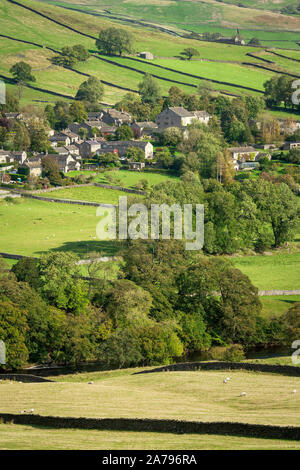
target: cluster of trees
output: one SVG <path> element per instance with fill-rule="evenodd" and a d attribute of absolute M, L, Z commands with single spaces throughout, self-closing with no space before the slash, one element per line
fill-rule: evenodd
<path fill-rule="evenodd" d="M 16 120 L 14 121 L 8 120 L 4 118 L 0 118 L 0 146 L 6 150 L 24 150 L 32 152 L 44 152 L 50 148 L 50 143 L 48 139 L 48 126 L 44 119 L 40 117 L 33 117 L 30 112 L 26 125 L 24 122 Z"/>
<path fill-rule="evenodd" d="M 266 103 L 268 107 L 281 106 L 282 102 L 285 109 L 300 109 L 298 104 L 293 104 L 292 95 L 296 90 L 292 86 L 295 79 L 290 77 L 286 75 L 282 75 L 278 76 L 275 76 L 270 79 L 264 83 Z"/>
<path fill-rule="evenodd" d="M 235 181 L 223 185 L 214 179 L 203 179 L 200 183 L 199 174 L 188 170 L 182 176 L 180 181 L 163 182 L 153 187 L 146 201 L 149 205 L 154 202 L 158 204 L 182 204 L 191 203 L 196 204 L 202 203 L 205 207 L 205 231 L 204 252 L 208 254 L 231 254 L 242 249 L 250 249 L 260 251 L 264 251 L 268 248 L 280 246 L 294 238 L 300 219 L 300 205 L 298 199 L 283 179 L 275 184 L 267 178 L 262 177 L 257 180 L 246 180 L 242 182 Z"/>
<path fill-rule="evenodd" d="M 88 50 L 82 45 L 78 44 L 73 46 L 67 46 L 63 47 L 60 54 L 52 58 L 52 63 L 60 66 L 69 67 L 73 68 L 78 62 L 86 62 L 90 55 Z"/>
<path fill-rule="evenodd" d="M 58 252 L 43 255 L 39 261 L 31 258 L 20 260 L 9 273 L 4 262 L 0 262 L 0 334 L 7 347 L 7 367 L 20 368 L 28 362 L 37 363 L 75 364 L 81 361 L 94 360 L 109 368 L 173 362 L 176 358 L 195 351 L 205 351 L 212 346 L 239 343 L 247 348 L 259 344 L 279 344 L 296 339 L 299 333 L 300 311 L 299 306 L 294 306 L 285 316 L 266 319 L 260 315 L 261 305 L 256 289 L 245 275 L 233 267 L 228 259 L 206 257 L 197 253 L 186 251 L 180 241 L 128 241 L 123 247 L 123 266 L 116 277 L 111 275 L 112 265 L 97 261 L 98 253 L 91 254 L 91 263 L 88 267 L 91 281 L 82 280 L 75 254 Z"/>
<path fill-rule="evenodd" d="M 36 80 L 35 76 L 32 74 L 32 70 L 31 66 L 23 61 L 21 61 L 16 63 L 11 67 L 10 72 L 13 76 L 17 83 L 18 82 L 25 82 L 23 83 L 30 82 L 35 82 Z"/>
<path fill-rule="evenodd" d="M 44 110 L 46 118 L 51 128 L 57 130 L 62 130 L 66 128 L 73 122 L 81 122 L 87 119 L 88 115 L 85 107 L 83 103 L 79 101 L 75 101 L 71 103 L 62 100 L 58 100 L 54 105 L 47 104 Z"/>
<path fill-rule="evenodd" d="M 293 15 L 293 14 L 298 15 L 300 14 L 300 2 L 298 5 L 292 4 L 294 5 L 287 5 L 280 10 L 280 11 L 282 14 Z"/>
<path fill-rule="evenodd" d="M 129 54 L 133 52 L 133 38 L 131 34 L 127 30 L 113 27 L 100 30 L 99 37 L 96 41 L 96 45 L 100 53 L 103 54 L 112 56 L 113 55 L 122 55 L 126 53 Z"/>

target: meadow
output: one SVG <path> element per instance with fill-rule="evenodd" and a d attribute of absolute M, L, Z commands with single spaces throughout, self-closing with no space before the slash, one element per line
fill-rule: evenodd
<path fill-rule="evenodd" d="M 165 174 L 146 172 L 140 172 L 125 170 L 117 170 L 115 171 L 106 171 L 99 173 L 91 171 L 73 171 L 68 173 L 68 176 L 73 177 L 77 176 L 80 174 L 87 176 L 93 176 L 93 181 L 96 183 L 113 184 L 127 188 L 136 189 L 136 184 L 143 179 L 148 181 L 149 187 L 166 181 L 177 180 L 179 177 L 166 172 Z M 115 179 L 117 183 L 111 182 L 110 183 L 109 176 Z"/>
<path fill-rule="evenodd" d="M 127 369 L 120 374 L 106 375 L 101 372 L 86 373 L 55 377 L 53 383 L 20 383 L 4 381 L 0 382 L 1 397 L 0 412 L 16 413 L 33 408 L 38 415 L 104 418 L 144 418 L 177 419 L 208 422 L 215 421 L 299 426 L 300 420 L 299 410 L 300 404 L 300 393 L 292 394 L 293 390 L 299 388 L 299 378 L 274 374 L 259 373 L 240 371 L 195 371 L 156 373 L 133 375 L 133 370 Z M 228 376 L 231 380 L 226 386 L 223 381 Z M 241 398 L 240 394 L 245 391 L 247 395 Z"/>
<path fill-rule="evenodd" d="M 188 1 L 149 0 L 146 4 L 141 0 L 111 0 L 108 11 L 107 3 L 103 0 L 92 0 L 86 3 L 79 0 L 66 0 L 58 2 L 51 0 L 43 0 L 51 4 L 58 4 L 62 6 L 77 8 L 84 12 L 91 14 L 97 13 L 117 16 L 123 23 L 129 17 L 153 24 L 167 25 L 176 31 L 185 30 L 197 31 L 203 28 L 208 32 L 212 28 L 225 30 L 225 35 L 231 35 L 230 32 L 239 27 L 252 33 L 257 30 L 257 34 L 277 30 L 283 33 L 299 29 L 299 19 L 294 16 L 281 15 L 277 12 L 259 10 L 253 0 L 243 2 L 244 9 L 239 7 L 237 2 L 233 1 L 220 3 L 209 0 L 205 0 L 200 2 Z M 279 11 L 285 0 L 274 3 Z M 285 33 L 280 38 L 285 39 Z M 265 10 L 271 10 L 267 6 Z"/>
<path fill-rule="evenodd" d="M 100 219 L 96 214 L 96 207 L 92 207 L 46 202 L 29 199 L 21 199 L 14 203 L 0 202 L 0 251 L 4 252 L 29 256 L 38 256 L 51 250 L 70 251 L 82 256 L 91 251 L 97 251 L 108 256 L 114 255 L 118 249 L 118 242 L 95 240 L 96 234 L 96 226 Z"/>
<path fill-rule="evenodd" d="M 153 66 L 124 59 L 113 58 L 114 64 L 109 64 L 91 56 L 86 63 L 76 66 L 79 71 L 95 76 L 102 80 L 116 85 L 116 87 L 105 85 L 105 94 L 103 99 L 105 103 L 112 104 L 121 99 L 127 91 L 116 88 L 120 86 L 137 90 L 139 82 L 143 79 L 143 75 L 135 71 L 122 68 L 118 64 L 126 64 L 142 71 L 152 73 L 161 77 L 159 81 L 162 93 L 166 95 L 170 87 L 178 81 L 187 84 L 179 86 L 187 93 L 194 93 L 201 79 L 183 76 L 182 71 L 202 76 L 206 79 L 216 79 L 263 90 L 263 82 L 274 74 L 269 72 L 237 64 L 225 64 L 221 61 L 249 62 L 248 52 L 258 53 L 263 52 L 263 48 L 243 47 L 225 44 L 205 42 L 178 37 L 137 25 L 121 25 L 134 35 L 136 51 L 149 50 L 161 58 L 156 62 L 175 68 L 177 72 L 166 71 Z M 26 60 L 32 67 L 37 80 L 33 85 L 42 88 L 46 92 L 26 89 L 22 89 L 22 104 L 32 101 L 43 105 L 47 102 L 52 102 L 58 99 L 47 92 L 47 90 L 74 97 L 80 84 L 86 78 L 75 72 L 50 64 L 54 53 L 44 48 L 15 42 L 9 39 L 0 38 L 0 74 L 10 78 L 9 70 L 13 63 L 21 59 Z M 95 52 L 95 43 L 93 39 L 81 35 L 21 7 L 11 4 L 5 0 L 0 0 L 0 19 L 1 33 L 54 48 L 58 50 L 66 44 L 72 45 L 80 43 L 87 47 L 91 52 Z M 101 28 L 118 24 L 110 18 L 87 15 L 32 0 L 24 0 L 23 4 L 32 7 L 56 20 L 93 36 L 97 37 Z M 189 46 L 198 48 L 201 57 L 215 60 L 220 62 L 210 62 L 169 60 L 162 58 L 178 56 L 183 49 Z M 234 86 L 214 84 L 213 88 L 217 91 L 226 91 L 240 94 L 247 91 Z M 287 70 L 292 70 L 292 65 L 288 59 L 281 59 L 287 66 Z M 251 58 L 251 62 L 260 63 L 259 59 Z"/>
<path fill-rule="evenodd" d="M 69 429 L 56 429 L 10 424 L 0 424 L 0 450 L 109 450 L 149 450 L 153 449 L 160 450 L 225 450 L 296 450 L 300 448 L 297 441 L 251 438 L 231 436 L 185 434 L 153 433 L 87 430 Z"/>
<path fill-rule="evenodd" d="M 274 316 L 279 316 L 287 312 L 287 310 L 293 306 L 296 302 L 300 302 L 300 295 L 286 295 L 284 296 L 260 296 L 260 300 L 262 304 L 262 310 L 261 315 L 266 318 Z"/>
<path fill-rule="evenodd" d="M 91 186 L 78 187 L 73 187 L 61 189 L 47 193 L 43 193 L 43 197 L 52 198 L 64 199 L 85 201 L 101 203 L 112 204 L 118 204 L 118 198 L 127 194 L 123 192 L 116 190 L 107 189 L 99 187 Z"/>
<path fill-rule="evenodd" d="M 296 253 L 286 254 L 274 254 L 269 256 L 265 255 L 239 257 L 233 259 L 234 266 L 246 274 L 251 280 L 253 284 L 261 290 L 268 290 L 279 289 L 283 290 L 300 289 L 300 252 Z"/>

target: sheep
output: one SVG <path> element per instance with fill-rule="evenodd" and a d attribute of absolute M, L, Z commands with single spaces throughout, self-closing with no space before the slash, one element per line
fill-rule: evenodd
<path fill-rule="evenodd" d="M 291 392 L 295 394 L 297 391 L 296 389 L 295 389 Z"/>
<path fill-rule="evenodd" d="M 31 409 L 30 411 L 31 415 L 34 411 L 34 409 Z"/>
<path fill-rule="evenodd" d="M 95 384 L 93 383 L 95 382 L 92 381 L 88 382 L 88 384 Z"/>
<path fill-rule="evenodd" d="M 242 396 L 246 396 L 246 392 L 242 392 L 240 395 L 242 398 Z"/>
<path fill-rule="evenodd" d="M 224 379 L 223 382 L 225 385 L 227 383 L 227 379 Z"/>

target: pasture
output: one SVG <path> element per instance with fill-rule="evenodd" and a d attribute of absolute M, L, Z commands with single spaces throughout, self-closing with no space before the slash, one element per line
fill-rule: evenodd
<path fill-rule="evenodd" d="M 216 30 L 227 36 L 231 36 L 237 27 L 242 28 L 246 38 L 250 38 L 256 35 L 263 38 L 277 39 L 274 34 L 276 30 L 278 39 L 292 40 L 292 33 L 299 28 L 299 19 L 295 16 L 282 15 L 278 12 L 288 1 L 280 0 L 273 4 L 273 8 L 269 8 L 270 2 L 247 0 L 243 3 L 244 9 L 234 0 L 218 3 L 207 0 L 197 2 L 190 0 L 183 3 L 179 1 L 158 0 L 150 0 L 146 3 L 140 0 L 112 0 L 109 5 L 109 10 L 107 10 L 107 3 L 103 0 L 92 0 L 88 2 L 83 2 L 79 0 L 66 0 L 58 2 L 51 0 L 43 0 L 44 2 L 78 9 L 91 15 L 104 13 L 108 17 L 112 15 L 117 16 L 125 25 L 127 19 L 132 18 L 153 24 L 167 25 L 175 31 L 186 30 L 199 32 Z M 263 13 L 260 8 L 267 9 Z M 273 9 L 278 11 L 268 11 Z"/>
<path fill-rule="evenodd" d="M 262 303 L 262 310 L 261 314 L 265 317 L 270 317 L 285 314 L 289 308 L 293 306 L 293 304 L 300 301 L 300 295 L 293 295 L 295 296 L 287 295 L 289 296 L 283 295 L 285 296 L 260 296 L 260 300 Z"/>
<path fill-rule="evenodd" d="M 286 254 L 273 254 L 269 256 L 265 255 L 249 256 L 234 258 L 233 259 L 234 266 L 239 269 L 247 275 L 255 286 L 260 290 L 271 290 L 275 289 L 285 290 L 300 289 L 300 252 L 296 253 Z"/>
<path fill-rule="evenodd" d="M 113 256 L 118 250 L 118 242 L 96 240 L 96 226 L 100 219 L 96 214 L 96 207 L 92 207 L 46 202 L 29 199 L 21 199 L 14 203 L 0 202 L 0 251 L 4 252 L 29 256 L 38 256 L 51 250 L 62 251 L 71 251 L 81 256 L 92 251 L 98 251 L 106 255 Z"/>
<path fill-rule="evenodd" d="M 163 173 L 139 172 L 127 170 L 115 170 L 111 171 L 105 171 L 100 173 L 91 171 L 73 171 L 68 173 L 68 176 L 74 177 L 80 174 L 88 176 L 93 176 L 93 181 L 96 183 L 110 184 L 132 189 L 136 189 L 136 184 L 143 179 L 148 181 L 149 186 L 153 186 L 162 182 L 174 180 L 178 179 L 178 177 L 167 172 L 164 175 Z M 110 177 L 112 179 L 110 182 Z"/>
<path fill-rule="evenodd" d="M 64 199 L 84 201 L 99 203 L 114 204 L 118 204 L 118 200 L 120 196 L 128 196 L 128 194 L 121 191 L 92 186 L 78 186 L 74 187 L 60 189 L 42 194 L 43 197 L 52 198 Z"/>
<path fill-rule="evenodd" d="M 111 431 L 66 429 L 56 429 L 10 424 L 0 424 L 0 450 L 119 450 L 149 450 L 153 449 L 160 450 L 225 450 L 294 450 L 299 449 L 299 445 L 296 441 L 267 439 L 262 439 L 231 436 L 184 434 L 185 435 L 164 433 Z"/>
<path fill-rule="evenodd" d="M 126 23 L 125 28 L 133 34 L 136 51 L 149 50 L 161 58 L 156 62 L 176 68 L 177 72 L 166 71 L 150 65 L 136 62 L 126 59 L 113 58 L 114 64 L 107 63 L 92 56 L 83 64 L 79 64 L 76 68 L 80 71 L 97 77 L 116 86 L 105 85 L 104 102 L 112 104 L 121 99 L 126 92 L 117 86 L 138 90 L 138 84 L 143 78 L 143 74 L 118 66 L 124 63 L 142 71 L 158 75 L 162 94 L 166 95 L 170 87 L 177 81 L 183 82 L 180 88 L 187 93 L 194 93 L 200 80 L 184 76 L 182 72 L 198 74 L 206 79 L 216 79 L 262 90 L 263 82 L 274 74 L 269 72 L 233 63 L 225 64 L 221 61 L 249 62 L 248 52 L 259 53 L 263 48 L 241 47 L 232 45 L 199 41 L 170 35 L 160 31 Z M 25 88 L 22 93 L 22 104 L 33 102 L 42 104 L 60 99 L 47 92 L 61 93 L 72 98 L 85 77 L 73 71 L 50 64 L 54 53 L 44 48 L 15 42 L 9 39 L 0 38 L 0 73 L 10 78 L 9 68 L 19 60 L 26 60 L 32 67 L 37 80 L 33 85 L 45 91 L 32 90 Z M 13 4 L 0 0 L 0 18 L 1 32 L 15 38 L 30 41 L 59 50 L 66 44 L 72 45 L 80 43 L 88 48 L 91 52 L 95 52 L 95 43 L 94 39 L 83 36 L 36 14 Z M 88 15 L 30 0 L 24 0 L 24 4 L 37 9 L 54 19 L 88 34 L 97 37 L 101 28 L 115 25 L 113 19 Z M 198 48 L 201 57 L 215 60 L 220 62 L 176 61 L 162 58 L 178 56 L 183 49 L 189 46 Z M 213 84 L 216 91 L 222 90 L 240 94 L 247 91 L 230 85 Z M 288 59 L 282 59 L 288 70 L 292 71 L 292 65 Z M 259 59 L 251 58 L 251 62 L 260 63 Z M 188 9 L 189 2 L 184 2 Z"/>
<path fill-rule="evenodd" d="M 188 421 L 215 421 L 300 426 L 300 393 L 292 393 L 294 389 L 299 389 L 299 377 L 284 376 L 276 374 L 259 373 L 240 371 L 201 371 L 167 372 L 133 375 L 133 370 L 128 369 L 112 374 L 101 372 L 86 373 L 55 377 L 55 383 L 20 383 L 4 381 L 0 382 L 1 397 L 0 412 L 11 413 L 19 413 L 23 410 L 29 410 L 33 408 L 35 413 L 41 415 L 104 418 L 145 418 L 176 419 Z M 222 383 L 225 377 L 230 377 L 230 382 L 226 384 Z M 246 396 L 240 396 L 242 392 L 246 392 Z"/>

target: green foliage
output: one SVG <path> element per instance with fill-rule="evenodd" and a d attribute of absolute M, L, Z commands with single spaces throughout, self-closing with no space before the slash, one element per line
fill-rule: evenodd
<path fill-rule="evenodd" d="M 134 134 L 131 128 L 128 124 L 122 124 L 122 125 L 118 127 L 115 133 L 116 140 L 121 140 L 125 141 L 133 139 L 134 135 Z"/>
<path fill-rule="evenodd" d="M 6 366 L 9 368 L 19 368 L 25 365 L 28 358 L 28 350 L 25 343 L 25 335 L 27 327 L 26 322 L 26 313 L 22 312 L 21 309 L 16 306 L 10 301 L 1 299 L 0 302 L 0 334 L 1 340 L 6 344 Z"/>
<path fill-rule="evenodd" d="M 128 160 L 131 161 L 143 162 L 145 159 L 145 154 L 143 150 L 141 148 L 133 146 L 134 147 L 128 147 L 128 148 L 125 155 Z"/>
<path fill-rule="evenodd" d="M 22 258 L 12 267 L 12 271 L 16 277 L 19 282 L 27 282 L 32 288 L 37 290 L 41 284 L 40 277 L 40 273 L 38 267 L 38 261 L 34 258 Z"/>
<path fill-rule="evenodd" d="M 35 82 L 36 80 L 33 74 L 32 75 L 32 70 L 31 66 L 23 61 L 20 61 L 15 64 L 11 67 L 10 72 L 13 76 L 16 81 L 19 82 Z"/>
<path fill-rule="evenodd" d="M 76 99 L 82 101 L 93 102 L 97 103 L 101 101 L 103 97 L 104 93 L 104 88 L 100 80 L 99 80 L 95 77 L 90 77 L 88 80 L 83 82 L 80 86 L 78 90 L 76 95 Z"/>
<path fill-rule="evenodd" d="M 196 57 L 200 55 L 198 50 L 194 48 L 190 47 L 185 49 L 180 53 L 180 54 L 185 57 L 189 60 L 193 59 L 192 58 L 192 57 Z"/>
<path fill-rule="evenodd" d="M 139 88 L 139 92 L 141 96 L 142 102 L 148 104 L 153 105 L 151 106 L 157 105 L 161 98 L 161 90 L 159 84 L 156 79 L 154 79 L 151 75 L 147 74 L 146 74 L 142 82 L 140 82 L 138 88 Z"/>
<path fill-rule="evenodd" d="M 128 54 L 132 53 L 133 49 L 133 38 L 131 34 L 127 31 L 123 29 L 114 27 L 111 27 L 106 29 L 100 30 L 99 37 L 96 41 L 96 45 L 100 53 L 108 55 L 122 55 L 126 53 Z"/>
<path fill-rule="evenodd" d="M 42 285 L 41 290 L 43 297 L 51 304 L 55 306 L 69 311 L 75 313 L 80 313 L 84 311 L 88 301 L 87 298 L 87 289 L 85 284 L 82 279 L 80 279 L 79 269 L 76 265 L 77 258 L 74 254 L 68 253 L 50 253 L 42 256 L 39 263 L 39 267 Z"/>

